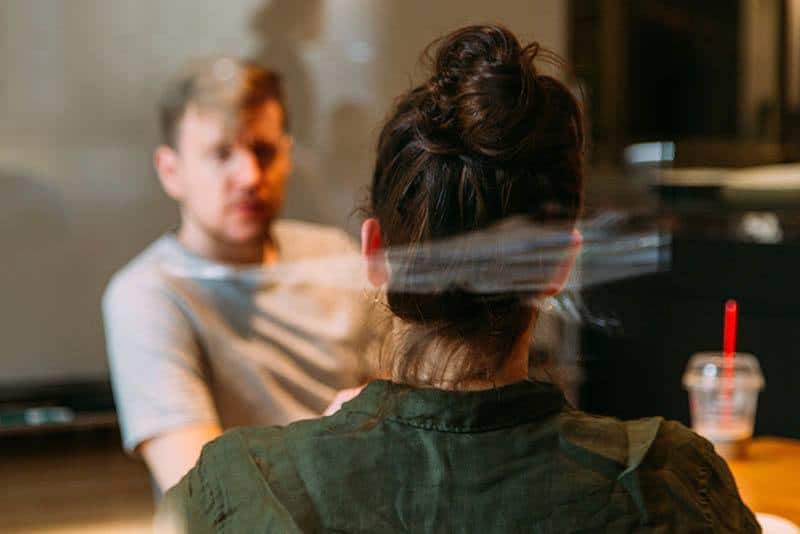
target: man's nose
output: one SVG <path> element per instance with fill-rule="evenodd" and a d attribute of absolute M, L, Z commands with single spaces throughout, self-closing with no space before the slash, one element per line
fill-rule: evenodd
<path fill-rule="evenodd" d="M 259 159 L 253 151 L 245 148 L 240 148 L 235 151 L 232 171 L 233 177 L 239 187 L 246 188 L 256 187 L 260 182 L 263 172 Z"/>

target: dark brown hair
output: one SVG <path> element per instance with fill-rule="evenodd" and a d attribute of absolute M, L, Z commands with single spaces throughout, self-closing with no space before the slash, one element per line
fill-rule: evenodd
<path fill-rule="evenodd" d="M 283 127 L 288 129 L 288 118 L 281 78 L 276 72 L 251 62 L 224 57 L 210 59 L 198 60 L 187 65 L 166 87 L 159 104 L 159 114 L 162 143 L 176 148 L 180 123 L 189 106 L 195 105 L 220 111 L 225 115 L 228 128 L 235 131 L 240 121 L 269 100 L 275 100 L 280 104 L 283 111 Z"/>
<path fill-rule="evenodd" d="M 584 136 L 580 106 L 565 85 L 553 77 L 539 73 L 533 61 L 539 58 L 554 63 L 557 57 L 533 43 L 523 47 L 510 31 L 494 24 L 462 28 L 432 43 L 425 52 L 433 71 L 430 79 L 401 96 L 380 134 L 370 197 L 369 214 L 379 219 L 392 273 L 387 291 L 388 308 L 412 329 L 402 346 L 394 350 L 393 374 L 405 383 L 420 384 L 441 379 L 445 372 L 457 382 L 490 378 L 502 365 L 533 315 L 526 299 L 532 295 L 510 290 L 497 293 L 477 293 L 453 283 L 439 291 L 417 291 L 413 286 L 414 274 L 425 260 L 420 244 L 486 228 L 506 218 L 519 216 L 572 229 L 582 206 Z M 420 354 L 433 342 L 442 357 L 433 369 L 424 369 Z M 402 255 L 391 254 L 398 247 L 406 249 Z"/>

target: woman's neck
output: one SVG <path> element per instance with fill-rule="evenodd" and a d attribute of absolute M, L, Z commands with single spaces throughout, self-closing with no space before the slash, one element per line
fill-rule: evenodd
<path fill-rule="evenodd" d="M 492 389 L 527 379 L 529 375 L 529 345 L 535 321 L 533 317 L 528 326 L 515 342 L 510 353 L 505 359 L 503 365 L 489 378 L 477 378 L 466 380 L 457 380 L 458 374 L 461 366 L 457 363 L 469 357 L 454 353 L 446 361 L 453 363 L 447 366 L 442 373 L 435 372 L 436 363 L 443 360 L 444 345 L 435 341 L 429 344 L 422 355 L 418 375 L 419 382 L 437 389 L 467 391 Z M 397 374 L 396 369 L 388 370 L 381 378 L 397 382 L 403 381 Z M 401 335 L 410 336 L 416 335 L 413 331 L 406 331 Z M 442 375 L 438 377 L 430 377 L 437 374 Z"/>

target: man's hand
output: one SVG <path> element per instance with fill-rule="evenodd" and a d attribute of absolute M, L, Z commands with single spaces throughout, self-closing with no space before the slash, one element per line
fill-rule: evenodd
<path fill-rule="evenodd" d="M 205 424 L 185 427 L 145 441 L 137 447 L 137 451 L 144 459 L 160 490 L 164 492 L 178 482 L 195 464 L 199 458 L 203 445 L 220 435 L 222 431 L 218 424 Z"/>
<path fill-rule="evenodd" d="M 357 396 L 366 386 L 366 384 L 361 386 L 356 387 L 340 391 L 323 413 L 323 416 L 331 415 L 337 412 L 343 404 Z"/>

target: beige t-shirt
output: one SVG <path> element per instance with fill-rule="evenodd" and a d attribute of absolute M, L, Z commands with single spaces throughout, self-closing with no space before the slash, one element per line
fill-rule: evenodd
<path fill-rule="evenodd" d="M 279 425 L 320 415 L 338 390 L 363 381 L 367 354 L 379 344 L 372 324 L 375 314 L 373 301 L 360 286 L 358 270 L 337 277 L 321 276 L 318 284 L 313 273 L 345 269 L 357 255 L 352 239 L 338 229 L 291 221 L 277 221 L 272 230 L 280 252 L 280 262 L 267 268 L 238 269 L 201 258 L 187 251 L 171 233 L 157 240 L 113 277 L 103 297 L 103 312 L 112 381 L 125 448 L 131 451 L 144 440 L 191 424 L 218 423 L 224 428 L 249 425 Z"/>

